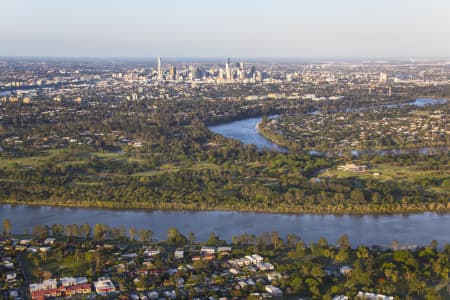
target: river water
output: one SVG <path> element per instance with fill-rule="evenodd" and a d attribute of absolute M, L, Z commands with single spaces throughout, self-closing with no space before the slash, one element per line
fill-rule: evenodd
<path fill-rule="evenodd" d="M 278 152 L 287 152 L 287 149 L 272 142 L 260 134 L 257 128 L 258 123 L 261 122 L 262 117 L 255 117 L 253 118 L 248 118 L 217 125 L 210 126 L 208 127 L 212 132 L 223 135 L 223 136 L 241 141 L 245 144 L 252 144 L 256 146 L 260 149 L 265 149 Z M 275 115 L 270 117 L 276 117 Z"/>
<path fill-rule="evenodd" d="M 425 245 L 435 238 L 441 246 L 450 242 L 450 214 L 431 213 L 380 215 L 317 215 L 311 214 L 299 215 L 216 211 L 202 212 L 134 210 L 120 210 L 52 207 L 46 206 L 0 205 L 0 219 L 9 218 L 15 233 L 23 233 L 26 228 L 30 233 L 35 225 L 44 224 L 49 225 L 56 224 L 81 224 L 88 223 L 92 225 L 98 223 L 113 226 L 120 226 L 152 229 L 156 239 L 165 239 L 168 228 L 177 227 L 185 236 L 190 232 L 194 232 L 198 240 L 206 240 L 211 232 L 217 233 L 220 238 L 230 241 L 233 235 L 247 233 L 259 235 L 264 232 L 278 231 L 283 238 L 289 233 L 299 234 L 303 240 L 308 242 L 315 241 L 322 237 L 333 243 L 344 233 L 348 234 L 353 244 L 378 245 L 390 245 L 393 240 L 397 240 L 403 245 Z"/>

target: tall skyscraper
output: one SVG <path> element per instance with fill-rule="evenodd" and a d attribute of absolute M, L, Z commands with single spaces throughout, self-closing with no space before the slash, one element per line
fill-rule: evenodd
<path fill-rule="evenodd" d="M 158 76 L 158 80 L 162 80 L 162 68 L 161 70 L 162 65 L 162 61 L 160 57 L 158 56 L 157 60 Z"/>
<path fill-rule="evenodd" d="M 193 66 L 190 67 L 191 71 L 191 74 L 192 80 L 199 79 L 202 77 L 201 71 L 199 67 Z"/>
<path fill-rule="evenodd" d="M 226 71 L 226 79 L 227 81 L 231 81 L 232 79 L 232 71 L 229 67 Z"/>
<path fill-rule="evenodd" d="M 171 67 L 170 65 L 169 74 L 171 80 L 175 80 L 176 78 L 176 67 L 172 65 Z"/>
<path fill-rule="evenodd" d="M 226 60 L 225 69 L 225 73 L 226 81 L 231 81 L 232 73 L 231 71 L 230 58 L 227 58 Z"/>
<path fill-rule="evenodd" d="M 244 70 L 243 69 L 239 69 L 238 71 L 239 77 L 240 80 L 244 80 L 246 78 L 246 74 Z"/>

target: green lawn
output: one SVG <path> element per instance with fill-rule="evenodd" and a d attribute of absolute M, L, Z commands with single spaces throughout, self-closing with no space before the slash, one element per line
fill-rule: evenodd
<path fill-rule="evenodd" d="M 56 252 L 51 252 L 47 254 L 46 260 L 42 254 L 33 254 L 30 259 L 30 256 L 27 257 L 25 263 L 27 272 L 33 280 L 40 280 L 39 276 L 44 272 L 50 272 L 53 277 L 76 276 L 80 276 L 86 273 L 90 267 L 90 263 L 85 261 L 83 254 L 78 262 L 73 255 L 66 255 L 61 258 Z M 33 262 L 34 258 L 32 256 L 40 256 L 39 264 L 36 266 L 35 262 Z"/>
<path fill-rule="evenodd" d="M 379 164 L 368 169 L 367 172 L 362 173 L 333 169 L 329 169 L 320 174 L 319 177 L 334 177 L 341 178 L 358 177 L 364 179 L 375 179 L 383 182 L 393 180 L 408 183 L 412 183 L 423 180 L 430 179 L 428 178 L 446 179 L 450 178 L 450 174 L 445 171 L 441 171 L 429 170 L 431 171 L 418 170 L 416 166 L 393 166 L 390 164 Z M 428 187 L 428 191 L 441 192 L 450 192 L 449 188 L 438 186 Z M 380 175 L 376 175 L 377 172 Z"/>
<path fill-rule="evenodd" d="M 132 174 L 132 176 L 141 177 L 151 176 L 158 175 L 165 173 L 169 173 L 178 172 L 181 170 L 187 170 L 185 169 L 196 170 L 219 170 L 220 168 L 221 167 L 212 163 L 198 162 L 200 163 L 191 163 L 169 164 L 165 164 L 161 166 L 157 169 L 143 172 L 139 172 Z"/>
<path fill-rule="evenodd" d="M 43 152 L 42 155 L 28 157 L 16 158 L 0 158 L 0 168 L 11 168 L 16 166 L 23 167 L 29 166 L 34 167 L 36 167 L 44 163 L 50 159 L 58 155 L 62 150 L 48 150 L 50 151 Z"/>

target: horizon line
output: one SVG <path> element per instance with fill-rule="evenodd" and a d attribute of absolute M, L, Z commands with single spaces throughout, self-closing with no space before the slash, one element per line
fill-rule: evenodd
<path fill-rule="evenodd" d="M 220 61 L 228 58 L 238 60 L 263 61 L 271 60 L 282 61 L 332 61 L 404 61 L 435 61 L 450 60 L 450 56 L 398 56 L 251 56 L 185 56 L 164 56 L 160 55 L 150 56 L 102 56 L 96 55 L 88 56 L 82 55 L 78 56 L 70 55 L 0 55 L 0 59 L 47 59 L 51 60 L 56 59 L 79 60 L 85 59 L 92 60 L 157 60 L 158 56 L 165 60 L 185 60 L 216 61 Z"/>

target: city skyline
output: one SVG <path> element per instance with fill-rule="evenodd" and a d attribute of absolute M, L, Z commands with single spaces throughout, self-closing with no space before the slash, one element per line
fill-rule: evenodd
<path fill-rule="evenodd" d="M 73 3 L 48 0 L 38 2 L 26 1 L 2 1 L 5 8 L 0 14 L 3 21 L 0 27 L 3 42 L 0 48 L 0 56 L 73 57 L 121 57 L 138 58 L 159 56 L 177 58 L 208 58 L 231 57 L 260 58 L 416 58 L 449 58 L 450 42 L 445 37 L 450 34 L 450 21 L 446 16 L 450 3 L 440 0 L 424 1 L 379 1 L 375 3 L 362 3 L 356 0 L 334 1 L 324 0 L 313 3 L 301 1 L 284 1 L 281 5 L 272 0 L 240 3 L 234 0 L 226 3 L 211 3 L 201 0 L 189 2 L 175 1 L 168 3 L 157 3 L 150 1 L 136 1 L 127 5 L 119 1 L 97 1 L 93 3 L 84 0 Z"/>

